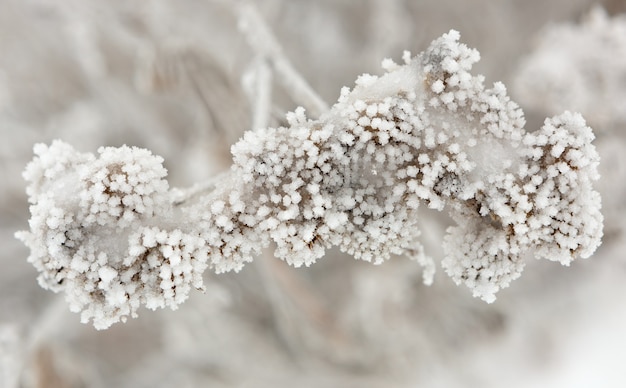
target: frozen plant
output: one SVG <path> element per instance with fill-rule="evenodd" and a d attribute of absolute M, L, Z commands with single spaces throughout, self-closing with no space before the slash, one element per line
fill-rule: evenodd
<path fill-rule="evenodd" d="M 600 244 L 603 229 L 599 195 L 592 188 L 599 159 L 592 142 L 594 135 L 580 115 L 568 112 L 546 120 L 541 130 L 525 132 L 523 113 L 509 98 L 501 82 L 486 90 L 481 77 L 469 73 L 480 53 L 459 43 L 459 32 L 451 31 L 434 41 L 426 51 L 413 58 L 405 52 L 403 66 L 385 59 L 383 76 L 361 75 L 352 91 L 344 87 L 337 103 L 315 120 L 307 118 L 302 107 L 287 115 L 288 127 L 262 128 L 247 132 L 232 148 L 234 165 L 211 184 L 186 191 L 169 190 L 160 158 L 141 148 L 100 148 L 98 157 L 78 152 L 61 141 L 34 146 L 36 157 L 25 170 L 31 207 L 30 229 L 17 235 L 32 250 L 29 260 L 40 271 L 39 282 L 44 288 L 64 292 L 71 308 L 100 329 L 136 314 L 138 307 L 175 307 L 186 299 L 191 288 L 202 288 L 202 272 L 208 267 L 217 272 L 238 271 L 271 243 L 275 248 L 275 256 L 296 267 L 312 265 L 333 245 L 357 258 L 379 264 L 394 254 L 407 255 L 425 267 L 425 282 L 431 282 L 435 262 L 426 257 L 418 240 L 418 209 L 421 203 L 438 210 L 447 209 L 458 225 L 447 230 L 443 266 L 454 282 L 468 286 L 476 296 L 492 303 L 497 291 L 519 277 L 527 257 L 533 256 L 568 264 L 577 257 L 589 257 Z"/>
<path fill-rule="evenodd" d="M 590 11 L 580 23 L 564 23 L 548 26 L 539 33 L 536 48 L 524 58 L 515 81 L 515 91 L 522 103 L 540 114 L 552 114 L 567 107 L 585 112 L 586 117 L 598 135 L 596 146 L 604 162 L 600 167 L 603 178 L 596 187 L 604 195 L 605 223 L 607 235 L 621 234 L 624 203 L 623 198 L 626 193 L 626 185 L 623 178 L 625 172 L 623 162 L 626 122 L 626 13 L 610 16 L 599 5 Z"/>

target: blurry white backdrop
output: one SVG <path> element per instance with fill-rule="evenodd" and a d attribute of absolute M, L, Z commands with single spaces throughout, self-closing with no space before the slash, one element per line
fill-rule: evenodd
<path fill-rule="evenodd" d="M 597 4 L 588 0 L 513 1 L 397 0 L 265 0 L 254 2 L 293 66 L 328 105 L 336 101 L 341 86 L 351 86 L 359 73 L 380 73 L 380 61 L 387 56 L 399 60 L 404 49 L 418 54 L 435 38 L 453 28 L 461 32 L 463 42 L 480 50 L 482 59 L 474 71 L 485 75 L 488 84 L 501 79 L 526 113 L 529 131 L 539 126 L 542 119 L 567 109 L 581 111 L 596 134 L 603 178 L 597 183 L 602 195 L 606 221 L 604 243 L 593 257 L 566 268 L 551 262 L 530 262 L 523 276 L 488 306 L 439 272 L 432 287 L 423 286 L 418 266 L 401 256 L 379 267 L 334 252 L 309 269 L 294 269 L 264 256 L 238 274 L 206 275 L 207 293 L 196 293 L 177 311 L 143 311 L 139 318 L 99 332 L 68 311 L 61 297 L 38 288 L 35 269 L 25 261 L 29 252 L 13 236 L 14 231 L 28 228 L 28 207 L 21 172 L 32 156 L 32 144 L 60 138 L 81 151 L 95 151 L 98 146 L 127 144 L 144 147 L 165 158 L 171 186 L 190 186 L 229 167 L 229 146 L 254 124 L 249 104 L 250 75 L 259 70 L 257 50 L 240 30 L 236 2 L 224 0 L 136 1 L 58 0 L 0 0 L 0 305 L 0 387 L 432 387 L 626 387 L 622 363 L 626 356 L 626 271 L 624 229 L 626 183 L 626 15 L 626 1 L 614 0 Z M 444 215 L 423 213 L 423 227 L 427 253 L 440 260 L 442 235 L 449 222 Z M 271 125 L 278 125 L 299 102 L 274 78 Z"/>

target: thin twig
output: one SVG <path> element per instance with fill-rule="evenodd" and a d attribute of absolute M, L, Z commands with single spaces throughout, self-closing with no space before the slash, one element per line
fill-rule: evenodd
<path fill-rule="evenodd" d="M 252 128 L 262 128 L 268 126 L 271 114 L 272 79 L 272 73 L 265 58 L 258 58 L 253 65 L 254 66 L 251 72 L 252 77 L 251 82 L 251 89 L 249 93 L 250 102 L 253 107 L 252 118 Z"/>
<path fill-rule="evenodd" d="M 239 20 L 239 28 L 246 37 L 251 48 L 255 51 L 257 55 L 267 60 L 272 69 L 278 75 L 277 79 L 297 104 L 301 105 L 314 116 L 318 116 L 327 111 L 329 107 L 324 101 L 295 69 L 289 60 L 284 54 L 282 48 L 268 26 L 260 15 L 258 10 L 252 2 L 244 0 L 232 3 Z"/>

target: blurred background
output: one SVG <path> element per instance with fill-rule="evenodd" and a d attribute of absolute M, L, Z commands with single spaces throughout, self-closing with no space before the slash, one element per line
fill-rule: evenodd
<path fill-rule="evenodd" d="M 360 73 L 380 74 L 380 61 L 387 56 L 400 61 L 403 49 L 418 54 L 434 39 L 452 28 L 461 31 L 461 41 L 480 50 L 482 59 L 473 72 L 486 75 L 486 85 L 501 80 L 526 113 L 529 131 L 539 127 L 544 118 L 568 109 L 580 111 L 596 133 L 603 178 L 598 183 L 606 219 L 604 243 L 592 258 L 575 262 L 568 269 L 551 262 L 531 261 L 522 277 L 500 293 L 496 302 L 487 306 L 439 271 L 432 286 L 423 286 L 421 268 L 402 256 L 376 267 L 334 251 L 309 269 L 295 269 L 265 254 L 238 274 L 206 275 L 207 293 L 194 293 L 178 311 L 141 311 L 140 317 L 99 332 L 68 311 L 62 297 L 40 289 L 26 248 L 13 237 L 15 231 L 28 228 L 29 212 L 21 173 L 32 156 L 33 143 L 62 139 L 81 151 L 94 152 L 100 145 L 144 147 L 165 158 L 171 187 L 184 187 L 207 179 L 230 166 L 229 146 L 256 123 L 252 107 L 261 71 L 272 87 L 267 122 L 275 126 L 300 103 L 277 74 L 268 73 L 261 38 L 240 10 L 241 0 L 0 0 L 0 307 L 0 387 L 462 387 L 626 387 L 626 343 L 626 271 L 624 230 L 626 207 L 626 0 L 551 0 L 361 0 L 262 0 L 252 3 L 280 46 L 274 46 L 329 106 L 337 99 L 341 86 L 351 86 Z M 422 230 L 427 253 L 438 261 L 442 256 L 441 243 L 448 219 L 424 211 Z"/>

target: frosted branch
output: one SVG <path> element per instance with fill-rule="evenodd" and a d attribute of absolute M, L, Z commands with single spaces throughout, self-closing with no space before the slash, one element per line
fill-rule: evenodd
<path fill-rule="evenodd" d="M 276 78 L 283 86 L 285 90 L 293 99 L 296 103 L 300 104 L 309 110 L 313 115 L 318 116 L 327 111 L 328 107 L 324 101 L 314 90 L 302 76 L 298 73 L 289 60 L 284 54 L 282 48 L 268 26 L 260 15 L 258 10 L 252 2 L 244 1 L 239 1 L 236 6 L 236 10 L 239 20 L 239 28 L 246 37 L 251 48 L 256 51 L 258 56 L 267 60 L 271 67 L 276 73 Z"/>
<path fill-rule="evenodd" d="M 592 143 L 594 136 L 580 115 L 568 112 L 549 119 L 539 131 L 525 132 L 523 113 L 508 97 L 501 82 L 486 90 L 482 77 L 469 73 L 480 53 L 458 42 L 459 32 L 449 31 L 417 57 L 406 56 L 404 66 L 385 60 L 383 76 L 360 75 L 353 90 L 344 87 L 338 102 L 317 120 L 307 119 L 302 107 L 287 115 L 288 127 L 258 129 L 247 133 L 232 149 L 234 165 L 214 186 L 191 191 L 188 200 L 173 199 L 160 158 L 141 148 L 101 148 L 98 155 L 79 153 L 63 142 L 35 146 L 36 156 L 25 171 L 31 205 L 30 231 L 17 234 L 31 249 L 29 260 L 40 271 L 39 282 L 44 288 L 64 292 L 72 310 L 101 329 L 135 314 L 139 306 L 175 308 L 186 299 L 191 288 L 203 289 L 202 273 L 207 267 L 217 272 L 238 271 L 273 242 L 275 256 L 296 267 L 312 265 L 334 246 L 360 260 L 381 264 L 395 254 L 411 256 L 426 268 L 426 280 L 431 279 L 433 266 L 419 242 L 418 209 L 421 203 L 438 210 L 447 209 L 458 225 L 449 229 L 445 238 L 443 267 L 455 282 L 469 287 L 474 295 L 492 303 L 496 293 L 521 274 L 527 255 L 568 264 L 577 257 L 589 257 L 600 244 L 603 223 L 599 195 L 593 189 L 599 158 Z"/>
<path fill-rule="evenodd" d="M 273 77 L 268 65 L 263 58 L 257 58 L 252 65 L 251 69 L 244 75 L 244 88 L 245 88 L 252 107 L 252 128 L 258 128 L 267 126 L 270 120 L 271 108 L 272 82 Z"/>

